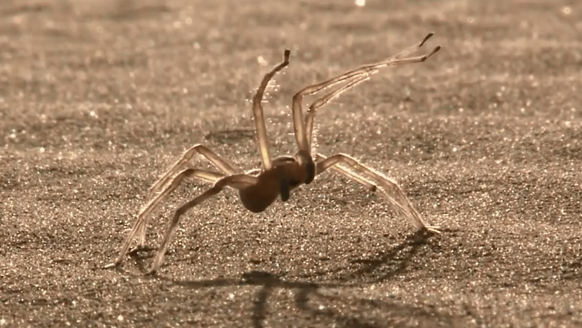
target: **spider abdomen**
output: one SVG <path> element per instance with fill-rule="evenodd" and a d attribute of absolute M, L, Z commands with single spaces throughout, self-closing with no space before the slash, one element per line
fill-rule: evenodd
<path fill-rule="evenodd" d="M 258 177 L 258 181 L 257 184 L 239 190 L 239 196 L 241 201 L 245 208 L 252 212 L 257 213 L 263 212 L 267 208 L 279 197 L 280 185 L 277 172 L 273 171 L 262 172 Z"/>

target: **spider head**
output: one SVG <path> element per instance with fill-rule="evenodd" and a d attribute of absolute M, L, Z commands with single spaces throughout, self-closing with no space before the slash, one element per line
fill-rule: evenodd
<path fill-rule="evenodd" d="M 292 177 L 290 179 L 284 178 L 283 177 L 280 181 L 280 193 L 281 199 L 282 201 L 286 201 L 290 198 L 291 190 L 295 189 L 297 187 L 301 184 L 301 182 Z"/>
<path fill-rule="evenodd" d="M 304 183 L 307 184 L 311 183 L 314 180 L 316 172 L 316 166 L 313 160 L 311 160 L 305 164 L 306 174 L 305 180 Z"/>
<path fill-rule="evenodd" d="M 291 191 L 296 188 L 300 185 L 305 182 L 305 173 L 302 165 L 298 161 L 295 157 L 281 156 L 273 160 L 273 163 L 276 169 L 274 170 L 277 172 L 279 181 L 279 192 L 282 201 L 287 201 L 290 197 Z"/>
<path fill-rule="evenodd" d="M 311 155 L 307 152 L 300 150 L 295 157 L 296 162 L 300 165 L 301 168 L 305 170 L 304 173 L 305 173 L 303 181 L 304 184 L 310 184 L 314 180 L 316 173 L 316 166 L 314 161 Z"/>
<path fill-rule="evenodd" d="M 285 179 L 281 179 L 280 184 L 280 196 L 282 201 L 286 202 L 290 198 L 291 188 L 289 181 L 288 181 Z"/>

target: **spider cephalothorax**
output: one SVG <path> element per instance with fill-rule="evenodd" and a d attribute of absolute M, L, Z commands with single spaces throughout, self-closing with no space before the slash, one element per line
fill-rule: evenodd
<path fill-rule="evenodd" d="M 399 213 L 405 217 L 418 229 L 438 233 L 437 229 L 426 224 L 397 183 L 392 179 L 368 167 L 346 154 L 337 154 L 327 157 L 321 154 L 312 154 L 313 124 L 316 110 L 344 92 L 367 80 L 382 68 L 402 64 L 423 62 L 441 49 L 439 45 L 429 53 L 421 56 L 405 57 L 420 48 L 434 34 L 430 33 L 421 42 L 406 49 L 394 56 L 378 63 L 365 65 L 318 84 L 306 87 L 295 94 L 292 101 L 292 112 L 295 138 L 299 149 L 294 156 L 284 156 L 271 159 L 269 152 L 269 145 L 261 102 L 266 88 L 274 75 L 289 64 L 290 51 L 285 49 L 283 61 L 264 76 L 253 98 L 252 104 L 258 147 L 261 157 L 262 168 L 245 173 L 233 167 L 210 149 L 199 144 L 188 149 L 153 185 L 149 190 L 148 201 L 139 212 L 137 221 L 121 248 L 118 259 L 107 267 L 119 266 L 125 257 L 134 238 L 138 238 L 138 249 L 145 246 L 146 229 L 149 216 L 165 197 L 178 187 L 184 178 L 195 178 L 213 184 L 210 188 L 200 195 L 182 204 L 174 213 L 153 262 L 150 273 L 154 273 L 160 266 L 171 238 L 182 214 L 228 187 L 238 189 L 241 202 L 250 211 L 258 213 L 264 211 L 280 196 L 282 201 L 287 201 L 291 197 L 291 192 L 302 184 L 310 184 L 316 176 L 329 169 L 365 186 L 369 190 L 379 192 Z M 309 106 L 305 120 L 303 116 L 302 103 L 304 95 L 311 95 L 344 82 L 344 85 L 318 99 Z M 199 154 L 215 166 L 220 172 L 190 167 L 186 166 L 195 154 Z"/>

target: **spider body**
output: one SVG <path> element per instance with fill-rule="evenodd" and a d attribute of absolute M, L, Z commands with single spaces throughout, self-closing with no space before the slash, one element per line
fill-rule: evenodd
<path fill-rule="evenodd" d="M 280 196 L 282 201 L 287 201 L 290 197 L 291 192 L 302 184 L 309 184 L 313 179 L 315 166 L 309 163 L 305 164 L 301 164 L 293 157 L 284 156 L 273 159 L 273 168 L 268 170 L 259 172 L 256 184 L 247 186 L 239 189 L 239 196 L 241 201 L 245 208 L 254 213 L 259 213 L 265 210 Z"/>
<path fill-rule="evenodd" d="M 245 173 L 234 167 L 206 146 L 198 144 L 187 149 L 182 155 L 150 188 L 146 204 L 140 209 L 136 223 L 122 245 L 116 261 L 105 267 L 115 267 L 120 265 L 128 252 L 130 245 L 135 238 L 138 242 L 138 249 L 145 246 L 147 223 L 151 214 L 169 194 L 177 188 L 185 178 L 193 178 L 212 184 L 206 191 L 181 205 L 174 211 L 152 265 L 150 273 L 155 273 L 160 266 L 169 243 L 182 215 L 195 206 L 218 194 L 226 187 L 238 189 L 241 202 L 246 209 L 255 213 L 264 212 L 280 195 L 281 201 L 288 201 L 293 190 L 304 184 L 309 184 L 318 176 L 329 169 L 365 187 L 371 191 L 378 192 L 399 214 L 420 230 L 438 233 L 437 229 L 427 224 L 395 181 L 346 154 L 337 154 L 327 157 L 319 153 L 312 154 L 313 126 L 316 110 L 344 92 L 369 79 L 382 68 L 404 64 L 423 62 L 439 51 L 440 46 L 435 47 L 429 54 L 413 57 L 405 57 L 420 48 L 433 34 L 429 33 L 421 42 L 405 49 L 396 55 L 378 63 L 365 65 L 320 83 L 303 88 L 292 97 L 292 112 L 294 133 L 298 149 L 294 156 L 286 156 L 271 158 L 262 104 L 261 104 L 266 87 L 274 75 L 289 64 L 290 51 L 285 49 L 284 60 L 264 76 L 253 98 L 252 104 L 258 149 L 261 156 L 262 168 Z M 302 102 L 304 96 L 314 94 L 341 83 L 344 85 L 318 99 L 309 106 L 305 119 L 303 115 Z M 186 167 L 196 153 L 212 163 L 218 171 Z"/>

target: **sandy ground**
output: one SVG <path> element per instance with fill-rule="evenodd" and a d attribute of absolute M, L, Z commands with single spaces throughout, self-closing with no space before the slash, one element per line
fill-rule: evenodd
<path fill-rule="evenodd" d="M 351 1 L 214 1 L 12 0 L 0 5 L 0 327 L 582 327 L 582 83 L 582 2 L 574 0 L 408 1 L 369 1 L 361 9 Z M 203 142 L 237 166 L 248 170 L 259 165 L 249 101 L 263 74 L 280 59 L 283 48 L 292 49 L 291 65 L 275 79 L 279 87 L 271 90 L 265 108 L 273 155 L 292 154 L 295 150 L 289 106 L 293 92 L 362 64 L 387 58 L 432 31 L 436 33 L 427 46 L 443 45 L 443 50 L 424 64 L 386 69 L 321 110 L 317 118 L 319 151 L 324 154 L 347 153 L 397 179 L 427 221 L 442 228 L 442 235 L 423 240 L 377 195 L 332 173 L 321 174 L 312 185 L 300 187 L 285 204 L 279 201 L 261 215 L 244 210 L 234 191 L 227 191 L 185 214 L 158 277 L 143 275 L 151 263 L 151 253 L 128 258 L 119 270 L 101 268 L 113 260 L 147 196 L 147 189 L 188 146 Z M 153 215 L 147 245 L 157 246 L 174 206 L 202 192 L 208 185 L 189 180 Z"/>

